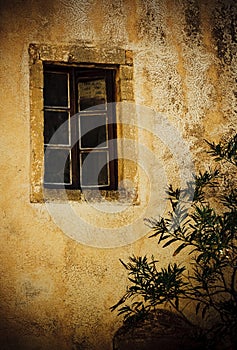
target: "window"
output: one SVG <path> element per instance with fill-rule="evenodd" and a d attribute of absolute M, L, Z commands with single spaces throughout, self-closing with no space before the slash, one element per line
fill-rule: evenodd
<path fill-rule="evenodd" d="M 64 202 L 64 192 L 68 199 L 75 201 L 84 201 L 83 189 L 88 189 L 86 195 L 91 201 L 112 200 L 135 203 L 138 183 L 131 187 L 123 184 L 132 183 L 138 179 L 136 165 L 127 164 L 124 138 L 134 139 L 136 132 L 131 127 L 127 127 L 125 115 L 121 103 L 134 103 L 133 76 L 133 55 L 132 51 L 116 47 L 95 46 L 90 43 L 81 45 L 53 45 L 31 43 L 29 47 L 30 137 L 31 160 L 30 165 L 30 202 L 37 203 L 48 201 L 55 201 Z M 116 116 L 110 102 L 120 102 L 116 107 Z M 137 151 L 134 147 L 134 159 L 137 159 Z M 131 118 L 136 118 L 133 112 Z"/>
<path fill-rule="evenodd" d="M 77 67 L 58 65 L 44 64 L 44 87 L 43 91 L 44 107 L 44 184 L 45 188 L 90 189 L 97 188 L 113 190 L 117 189 L 117 171 L 116 120 L 114 104 L 110 103 L 115 101 L 115 84 L 116 68 L 90 68 L 85 66 Z"/>

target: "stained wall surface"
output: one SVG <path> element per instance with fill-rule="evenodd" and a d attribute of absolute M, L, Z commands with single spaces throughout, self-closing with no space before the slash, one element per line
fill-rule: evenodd
<path fill-rule="evenodd" d="M 162 215 L 167 208 L 163 187 L 173 180 L 182 184 L 188 171 L 198 168 L 206 156 L 203 152 L 205 138 L 215 142 L 224 134 L 230 134 L 236 127 L 236 20 L 237 10 L 235 0 L 117 0 L 47 0 L 0 0 L 1 12 L 0 28 L 1 38 L 1 89 L 0 112 L 1 134 L 1 193 L 0 298 L 0 349 L 50 349 L 111 350 L 113 334 L 121 324 L 121 319 L 109 310 L 110 306 L 117 302 L 126 289 L 126 274 L 118 259 L 126 260 L 130 254 L 157 254 L 162 264 L 170 261 L 172 252 L 158 248 L 155 241 L 147 238 L 149 229 L 143 224 L 143 218 Z M 70 222 L 60 221 L 60 202 L 51 207 L 45 202 L 31 202 L 32 136 L 31 120 L 32 92 L 30 86 L 30 69 L 29 48 L 31 44 L 41 45 L 116 49 L 120 48 L 133 54 L 133 81 L 134 101 L 129 104 L 126 122 L 132 130 L 122 135 L 128 142 L 122 150 L 125 180 L 130 187 L 137 186 L 137 197 L 134 202 L 102 201 L 71 201 L 67 203 L 74 214 L 75 221 Z M 129 148 L 137 148 L 137 159 L 128 159 Z M 137 163 L 138 172 L 129 177 L 130 170 L 135 168 L 129 163 Z M 135 113 L 137 122 L 132 122 Z"/>

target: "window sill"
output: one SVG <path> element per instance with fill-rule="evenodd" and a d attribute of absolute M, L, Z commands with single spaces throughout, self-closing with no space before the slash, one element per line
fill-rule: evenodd
<path fill-rule="evenodd" d="M 140 204 L 138 196 L 137 189 L 125 189 L 125 188 L 117 190 L 73 190 L 53 189 L 49 189 L 45 188 L 43 192 L 42 200 L 35 202 L 49 202 L 64 203 L 68 201 L 73 201 L 81 203 L 89 202 L 90 203 L 103 203 L 109 204 L 109 203 L 125 205 L 138 205 Z"/>

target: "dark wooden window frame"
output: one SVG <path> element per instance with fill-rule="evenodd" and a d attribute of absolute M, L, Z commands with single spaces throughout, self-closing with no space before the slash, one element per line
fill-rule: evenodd
<path fill-rule="evenodd" d="M 116 115 L 115 104 L 110 102 L 116 102 L 116 77 L 117 67 L 113 65 L 109 66 L 97 65 L 90 66 L 84 65 L 77 65 L 73 66 L 69 65 L 60 65 L 44 62 L 44 73 L 57 72 L 67 73 L 69 77 L 69 95 L 70 103 L 67 109 L 69 113 L 69 119 L 76 115 L 89 115 L 91 111 L 79 111 L 77 106 L 78 96 L 78 92 L 76 86 L 79 81 L 84 81 L 87 79 L 104 77 L 106 82 L 107 108 L 106 114 L 108 119 L 107 134 L 109 143 L 108 148 L 109 160 L 109 182 L 108 186 L 86 186 L 90 189 L 117 190 L 118 182 L 117 148 L 116 139 Z M 44 188 L 55 189 L 61 189 L 59 188 L 83 190 L 80 181 L 80 155 L 83 151 L 79 146 L 79 131 L 78 118 L 73 118 L 73 122 L 70 126 L 71 130 L 71 145 L 65 147 L 61 147 L 61 149 L 71 149 L 72 180 L 71 184 L 62 184 L 44 183 Z M 52 110 L 52 107 L 44 105 L 44 112 L 47 111 Z M 87 150 L 87 152 L 93 152 L 93 148 Z M 51 147 L 49 144 L 47 147 Z"/>

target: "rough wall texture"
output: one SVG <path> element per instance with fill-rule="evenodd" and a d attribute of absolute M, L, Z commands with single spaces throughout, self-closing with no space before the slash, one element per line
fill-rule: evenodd
<path fill-rule="evenodd" d="M 139 192 L 140 204 L 135 206 L 114 206 L 111 214 L 100 203 L 92 209 L 88 203 L 78 203 L 75 212 L 85 218 L 87 233 L 94 235 L 103 227 L 111 231 L 111 235 L 120 234 L 119 228 L 124 227 L 124 234 L 132 235 L 144 228 L 135 220 L 146 215 L 159 215 L 160 201 L 151 213 L 146 211 L 151 195 L 148 189 L 154 186 L 158 200 L 163 195 L 162 184 L 175 178 L 175 174 L 180 172 L 180 164 L 173 154 L 172 149 L 151 132 L 162 115 L 190 147 L 190 153 L 197 166 L 202 159 L 203 138 L 217 140 L 224 133 L 230 133 L 236 126 L 236 18 L 237 12 L 235 0 L 145 0 L 53 0 L 46 2 L 42 0 L 1 0 L 1 46 L 0 50 L 2 99 L 0 103 L 1 141 L 2 152 L 1 163 L 1 222 L 0 311 L 1 315 L 0 336 L 1 349 L 49 349 L 112 350 L 112 335 L 122 322 L 108 308 L 118 300 L 126 287 L 126 274 L 119 262 L 119 258 L 126 259 L 131 254 L 158 253 L 163 264 L 169 261 L 170 255 L 158 250 L 155 242 L 142 237 L 133 243 L 112 248 L 97 248 L 82 244 L 70 238 L 57 226 L 43 203 L 30 204 L 30 162 L 31 156 L 30 133 L 30 104 L 28 48 L 30 44 L 103 46 L 133 51 L 135 104 L 145 106 L 145 112 L 152 109 L 158 113 L 148 120 L 147 130 L 138 130 L 136 141 L 140 156 Z M 146 156 L 160 154 L 159 163 L 164 171 L 164 182 L 151 161 L 144 170 Z M 146 116 L 144 112 L 139 117 L 143 126 Z M 148 169 L 154 169 L 150 175 Z"/>

